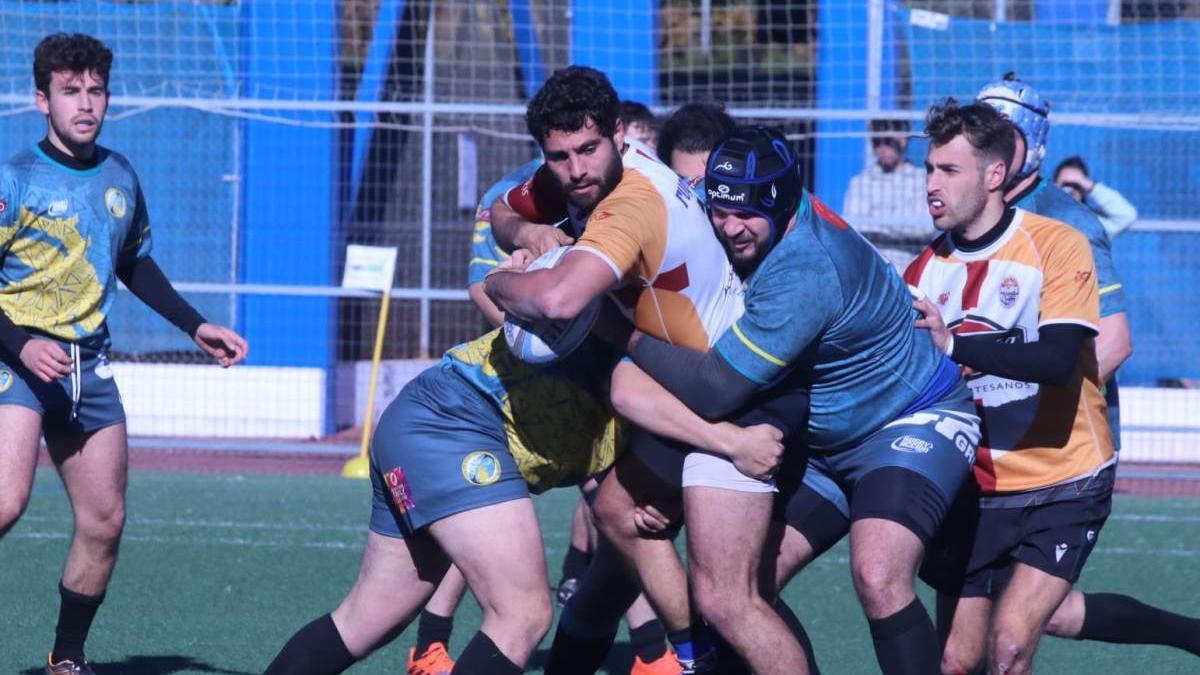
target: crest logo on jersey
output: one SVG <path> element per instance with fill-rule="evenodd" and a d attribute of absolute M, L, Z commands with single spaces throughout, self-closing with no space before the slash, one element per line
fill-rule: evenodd
<path fill-rule="evenodd" d="M 1091 275 L 1091 271 L 1079 271 L 1075 273 L 1075 282 L 1081 285 L 1087 283 L 1090 279 Z"/>
<path fill-rule="evenodd" d="M 948 302 L 950 295 L 948 292 L 944 292 L 938 295 L 937 302 L 938 305 L 944 305 Z"/>
<path fill-rule="evenodd" d="M 123 192 L 119 188 L 111 187 L 105 191 L 104 200 L 106 207 L 112 216 L 117 219 L 123 219 L 127 212 L 127 201 Z"/>
<path fill-rule="evenodd" d="M 402 468 L 398 466 L 384 473 L 384 480 L 392 497 L 393 502 L 397 508 L 402 513 L 406 513 L 415 506 L 411 493 L 411 489 L 404 472 Z"/>
<path fill-rule="evenodd" d="M 615 215 L 611 212 L 607 211 L 601 211 L 592 215 L 590 220 L 597 221 L 602 221 L 607 219 Z"/>
<path fill-rule="evenodd" d="M 2 216 L 6 210 L 7 206 L 7 204 L 6 200 L 2 199 L 0 199 L 0 216 Z"/>
<path fill-rule="evenodd" d="M 69 202 L 66 198 L 50 202 L 47 209 L 47 215 L 51 217 L 58 217 L 66 214 L 69 210 Z"/>
<path fill-rule="evenodd" d="M 6 392 L 13 386 L 15 377 L 11 371 L 6 369 L 0 369 L 0 393 Z"/>
<path fill-rule="evenodd" d="M 473 485 L 480 486 L 487 486 L 497 482 L 501 474 L 501 466 L 497 458 L 492 453 L 484 451 L 474 451 L 465 456 L 461 465 L 461 471 L 464 478 Z"/>
<path fill-rule="evenodd" d="M 1006 308 L 1012 307 L 1016 302 L 1019 296 L 1020 288 L 1018 281 L 1013 277 L 1010 276 L 1003 279 L 1000 285 L 999 292 L 1001 305 Z"/>

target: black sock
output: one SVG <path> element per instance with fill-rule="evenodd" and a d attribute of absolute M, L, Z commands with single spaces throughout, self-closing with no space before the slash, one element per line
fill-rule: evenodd
<path fill-rule="evenodd" d="M 263 675 L 291 675 L 295 673 L 303 673 L 307 675 L 335 675 L 341 673 L 355 663 L 356 659 L 351 655 L 335 625 L 330 614 L 326 614 L 306 625 L 293 635 L 265 671 Z"/>
<path fill-rule="evenodd" d="M 520 675 L 524 669 L 508 659 L 485 633 L 478 631 L 467 645 L 456 662 L 451 675 Z"/>
<path fill-rule="evenodd" d="M 927 612 L 917 597 L 909 605 L 892 615 L 878 620 L 868 619 L 878 662 L 884 675 L 898 675 L 903 674 L 924 675 L 940 672 L 941 652 L 936 630 Z"/>
<path fill-rule="evenodd" d="M 1084 594 L 1085 615 L 1079 639 L 1126 644 L 1154 644 L 1172 646 L 1200 656 L 1200 620 L 1172 613 L 1143 603 L 1131 597 L 1117 594 Z"/>
<path fill-rule="evenodd" d="M 656 618 L 629 630 L 630 647 L 644 663 L 650 663 L 663 657 L 666 652 L 666 633 L 664 625 Z"/>
<path fill-rule="evenodd" d="M 453 616 L 446 617 L 435 614 L 427 610 L 423 610 L 419 618 L 417 639 L 415 651 L 418 656 L 424 654 L 434 642 L 440 642 L 447 645 L 452 632 L 453 622 Z"/>
<path fill-rule="evenodd" d="M 84 644 L 88 636 L 92 622 L 105 596 L 102 592 L 99 596 L 88 596 L 67 589 L 60 580 L 59 589 L 61 600 L 60 609 L 52 655 L 55 663 L 66 659 L 81 664 L 84 660 Z"/>
<path fill-rule="evenodd" d="M 589 557 L 588 553 L 573 546 L 569 546 L 568 551 L 563 559 L 561 579 L 582 578 L 588 567 L 589 563 Z"/>
<path fill-rule="evenodd" d="M 605 637 L 593 638 L 582 638 L 571 636 L 562 629 L 561 621 L 554 638 L 544 671 L 544 675 L 594 675 L 603 664 L 616 638 L 616 632 Z"/>
<path fill-rule="evenodd" d="M 804 652 L 807 662 L 810 675 L 819 675 L 820 671 L 816 663 L 815 654 L 811 641 L 799 619 L 782 599 L 778 599 L 773 606 L 776 612 L 788 627 L 790 631 L 800 644 Z"/>

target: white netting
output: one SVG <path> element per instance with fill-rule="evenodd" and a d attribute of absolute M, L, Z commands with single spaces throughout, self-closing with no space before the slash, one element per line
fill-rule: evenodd
<path fill-rule="evenodd" d="M 1194 314 L 1171 309 L 1195 304 L 1200 208 L 1200 94 L 1200 2 L 1077 0 L 867 2 L 552 0 L 401 2 L 383 0 L 211 2 L 0 2 L 0 152 L 8 154 L 42 136 L 45 123 L 32 107 L 31 54 L 37 40 L 50 31 L 91 32 L 113 46 L 112 107 L 102 142 L 129 155 L 142 176 L 155 228 L 156 257 L 208 316 L 249 332 L 262 367 L 320 369 L 324 400 L 320 433 L 332 429 L 338 365 L 369 357 L 375 310 L 370 300 L 334 297 L 346 242 L 394 245 L 401 249 L 386 354 L 389 360 L 431 355 L 478 332 L 480 319 L 464 295 L 474 201 L 493 181 L 537 152 L 523 128 L 524 102 L 552 70 L 576 61 L 603 68 L 624 97 L 638 99 L 664 113 L 689 100 L 722 101 L 739 118 L 782 124 L 803 154 L 811 188 L 835 208 L 842 208 L 852 178 L 874 162 L 866 123 L 874 119 L 907 120 L 918 134 L 925 106 L 946 95 L 969 98 L 981 85 L 1012 69 L 1038 88 L 1053 105 L 1047 170 L 1072 153 L 1083 155 L 1100 180 L 1121 190 L 1142 212 L 1138 224 L 1113 245 L 1126 283 L 1137 353 L 1125 369 L 1131 384 L 1150 387 L 1198 379 Z M 173 362 L 187 360 L 188 342 L 136 303 L 123 298 L 112 321 L 118 350 L 128 357 Z M 910 251 L 930 234 L 927 218 L 885 213 L 856 219 L 882 245 Z M 906 154 L 919 165 L 924 147 L 914 138 Z"/>

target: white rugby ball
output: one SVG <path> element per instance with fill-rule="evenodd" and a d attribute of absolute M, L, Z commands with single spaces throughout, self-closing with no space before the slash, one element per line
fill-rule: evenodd
<path fill-rule="evenodd" d="M 600 311 L 600 298 L 596 298 L 575 317 L 567 320 L 544 320 L 529 321 L 510 315 L 506 315 L 503 331 L 511 353 L 524 362 L 532 364 L 544 364 L 556 361 L 567 356 L 583 342 L 593 326 Z M 531 263 L 525 270 L 530 271 L 555 267 L 572 248 L 560 247 L 545 253 Z"/>

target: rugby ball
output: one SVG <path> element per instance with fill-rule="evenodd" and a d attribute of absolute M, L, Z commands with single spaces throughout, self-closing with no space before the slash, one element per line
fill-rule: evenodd
<path fill-rule="evenodd" d="M 567 356 L 585 340 L 595 322 L 600 310 L 600 298 L 596 298 L 575 317 L 567 320 L 544 320 L 529 321 L 506 314 L 503 330 L 507 344 L 512 354 L 522 361 L 532 364 L 544 364 L 556 361 Z M 526 268 L 525 272 L 556 267 L 572 247 L 560 247 L 544 253 Z"/>

